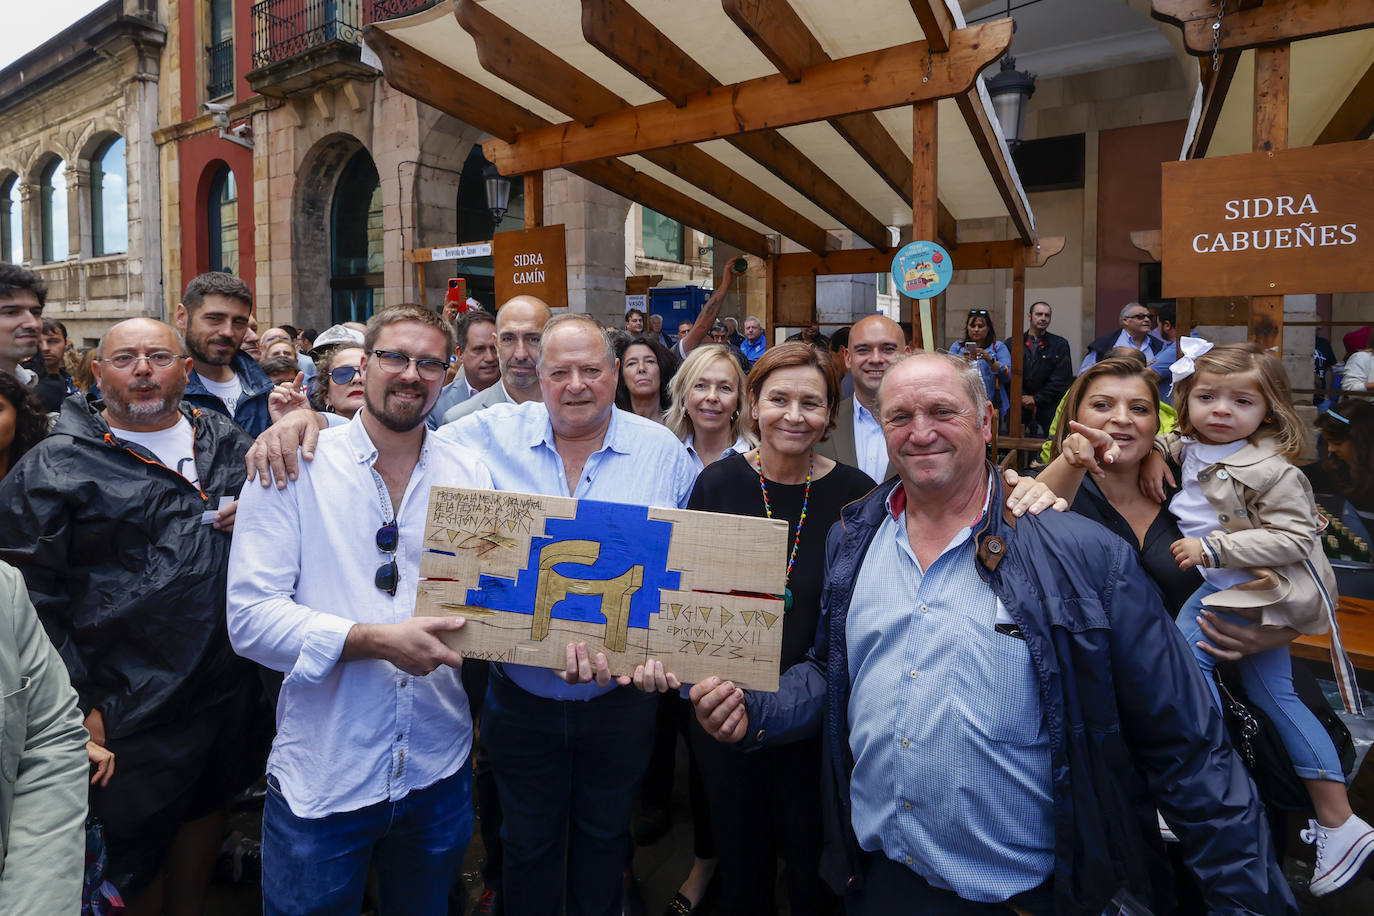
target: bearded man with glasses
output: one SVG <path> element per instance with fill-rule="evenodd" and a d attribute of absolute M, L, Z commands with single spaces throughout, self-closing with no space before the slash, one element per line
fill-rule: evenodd
<path fill-rule="evenodd" d="M 461 656 L 442 642 L 439 634 L 462 627 L 462 619 L 413 617 L 430 486 L 492 487 L 491 475 L 473 452 L 429 434 L 424 422 L 439 396 L 454 343 L 452 327 L 437 314 L 418 306 L 401 305 L 376 314 L 368 324 L 362 361 L 363 405 L 350 421 L 321 432 L 311 461 L 282 489 L 246 488 L 229 565 L 228 628 L 238 653 L 286 674 L 280 696 L 263 819 L 263 897 L 265 914 L 359 911 L 370 862 L 377 866 L 381 912 L 442 916 L 472 831 L 471 718 L 460 675 Z"/>
<path fill-rule="evenodd" d="M 1154 326 L 1154 316 L 1147 307 L 1138 302 L 1130 302 L 1120 312 L 1120 331 L 1113 330 L 1092 341 L 1078 371 L 1080 374 L 1105 356 L 1108 351 L 1116 347 L 1131 347 L 1145 354 L 1147 365 L 1151 365 L 1165 345 L 1164 341 L 1150 333 Z"/>
<path fill-rule="evenodd" d="M 200 912 L 227 819 L 229 800 L 261 774 L 267 722 L 259 704 L 260 684 L 255 667 L 234 655 L 225 631 L 225 588 L 236 497 L 244 482 L 243 457 L 252 441 L 228 416 L 183 400 L 193 363 L 171 325 L 139 317 L 114 325 L 101 342 L 93 369 L 104 400 L 93 405 L 77 396 L 67 401 L 51 435 L 30 450 L 0 484 L 0 558 L 20 569 L 40 619 L 68 670 L 90 740 L 86 747 L 94 770 L 89 810 L 103 825 L 108 857 L 106 875 L 136 912 Z"/>

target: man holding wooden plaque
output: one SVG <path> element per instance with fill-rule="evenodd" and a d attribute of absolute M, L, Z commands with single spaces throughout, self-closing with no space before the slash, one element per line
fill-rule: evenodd
<path fill-rule="evenodd" d="M 263 893 L 265 914 L 358 911 L 370 862 L 377 866 L 381 911 L 442 916 L 471 834 L 473 819 L 469 754 L 473 729 L 458 667 L 463 658 L 438 637 L 462 626 L 462 619 L 412 616 L 429 493 L 435 483 L 490 487 L 488 471 L 472 453 L 426 432 L 424 420 L 438 397 L 454 342 L 452 326 L 432 311 L 404 304 L 376 314 L 369 322 L 362 371 L 366 401 L 352 421 L 321 433 L 312 459 L 279 488 L 244 487 L 229 567 L 228 628 L 236 652 L 286 674 L 278 705 L 278 732 L 268 764 L 269 786 L 263 814 Z"/>

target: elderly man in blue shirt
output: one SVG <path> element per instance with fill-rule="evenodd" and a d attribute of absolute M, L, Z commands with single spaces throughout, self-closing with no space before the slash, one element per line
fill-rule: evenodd
<path fill-rule="evenodd" d="M 827 831 L 822 876 L 845 897 L 849 914 L 995 914 L 1013 907 L 1032 916 L 1096 916 L 1124 889 L 1160 913 L 1168 908 L 1169 879 L 1155 818 L 1156 807 L 1173 828 L 1212 913 L 1295 913 L 1294 900 L 1276 863 L 1253 784 L 1227 739 L 1206 685 L 1129 545 L 1070 512 L 1013 518 L 1003 514 L 1001 484 L 984 454 L 995 417 L 977 373 L 944 354 L 922 354 L 899 361 L 883 379 L 876 408 L 898 476 L 849 507 L 829 534 L 822 617 L 810 659 L 785 673 L 777 694 L 747 693 L 711 677 L 691 689 L 701 725 L 721 741 L 757 745 L 803 738 L 825 725 L 823 808 Z"/>
<path fill-rule="evenodd" d="M 652 748 L 657 698 L 628 687 L 629 678 L 612 679 L 603 654 L 589 657 L 586 644 L 569 644 L 565 671 L 493 664 L 483 716 L 483 735 L 491 755 L 503 812 L 503 880 L 506 912 L 525 914 L 602 914 L 618 912 L 628 845 L 630 813 Z M 618 365 L 602 327 L 587 315 L 567 314 L 549 319 L 540 338 L 538 372 L 543 401 L 494 405 L 439 428 L 434 437 L 473 449 L 490 469 L 496 489 L 660 507 L 684 507 L 697 472 L 684 447 L 667 428 L 613 407 Z M 267 442 L 255 447 L 256 470 L 289 480 L 295 473 L 294 446 L 300 441 L 303 458 L 312 456 L 319 422 L 299 411 L 274 428 L 274 448 L 284 446 L 286 460 L 269 461 Z"/>

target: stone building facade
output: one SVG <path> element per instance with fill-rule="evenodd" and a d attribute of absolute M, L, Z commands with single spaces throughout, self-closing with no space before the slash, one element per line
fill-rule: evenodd
<path fill-rule="evenodd" d="M 523 228 L 523 193 L 516 180 L 506 215 L 496 224 L 486 208 L 480 131 L 392 89 L 360 53 L 362 25 L 432 6 L 434 0 L 347 0 L 336 4 L 235 0 L 168 0 L 169 31 L 160 109 L 165 231 L 174 242 L 166 263 L 165 301 L 173 307 L 188 279 L 208 269 L 227 269 L 243 277 L 254 290 L 260 326 L 283 322 L 318 328 L 402 301 L 442 302 L 449 277 L 465 277 L 471 295 L 489 307 L 495 303 L 490 258 L 415 264 L 408 257 L 415 249 L 489 240 L 494 232 Z M 570 308 L 608 320 L 623 309 L 627 200 L 560 170 L 546 175 L 544 223 L 566 225 Z"/>
<path fill-rule="evenodd" d="M 63 322 L 76 345 L 94 344 L 112 322 L 135 316 L 163 314 L 161 204 L 156 147 L 151 138 L 157 122 L 157 90 L 166 33 L 155 0 L 108 0 L 86 16 L 0 72 L 0 259 L 25 265 L 42 276 L 49 286 L 46 314 Z"/>

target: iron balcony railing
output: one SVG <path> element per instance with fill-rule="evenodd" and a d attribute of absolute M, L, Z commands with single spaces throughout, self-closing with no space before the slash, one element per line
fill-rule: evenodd
<path fill-rule="evenodd" d="M 230 38 L 207 47 L 208 67 L 207 92 L 210 99 L 214 99 L 231 93 L 233 89 L 233 40 Z"/>
<path fill-rule="evenodd" d="M 254 47 L 253 64 L 256 69 L 291 58 L 333 41 L 360 45 L 362 26 L 412 13 L 434 6 L 438 0 L 263 0 L 252 7 Z"/>

